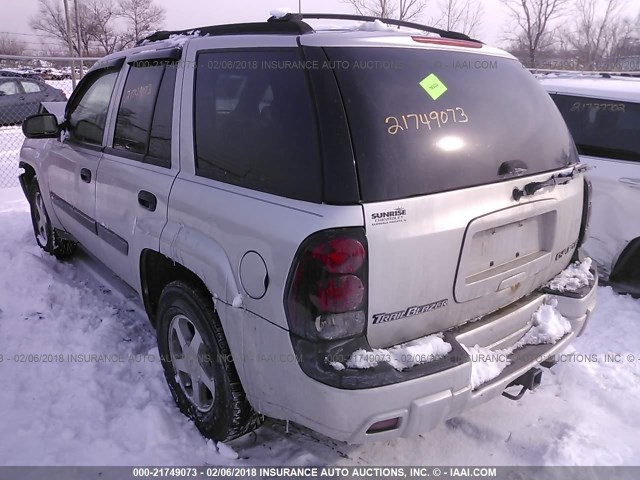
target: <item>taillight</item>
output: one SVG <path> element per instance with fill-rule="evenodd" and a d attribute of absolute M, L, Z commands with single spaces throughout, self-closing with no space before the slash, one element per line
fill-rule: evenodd
<path fill-rule="evenodd" d="M 367 274 L 367 260 L 366 237 L 362 228 L 345 228 L 319 232 L 308 238 L 299 249 L 292 267 L 285 295 L 285 302 L 289 326 L 292 333 L 310 340 L 331 340 L 350 337 L 363 334 L 366 324 Z"/>
<path fill-rule="evenodd" d="M 586 238 L 586 234 L 588 230 L 591 213 L 592 205 L 592 184 L 586 177 L 584 180 L 584 199 L 580 231 L 578 239 L 578 247 L 580 247 L 584 242 Z"/>
<path fill-rule="evenodd" d="M 341 275 L 331 277 L 325 280 L 322 280 L 317 283 L 315 292 L 310 293 L 310 300 L 317 309 L 322 312 L 339 313 L 357 309 L 362 303 L 365 288 L 360 278 L 354 275 Z"/>
<path fill-rule="evenodd" d="M 311 253 L 314 259 L 319 260 L 328 272 L 333 273 L 349 274 L 358 271 L 363 264 L 365 259 L 365 249 L 361 242 L 353 238 L 340 237 L 317 245 L 313 249 Z"/>

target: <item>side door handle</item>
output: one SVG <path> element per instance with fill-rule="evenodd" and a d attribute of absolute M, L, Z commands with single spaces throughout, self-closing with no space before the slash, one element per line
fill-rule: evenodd
<path fill-rule="evenodd" d="M 157 204 L 157 199 L 155 195 L 147 191 L 143 190 L 138 193 L 138 203 L 144 208 L 150 211 L 155 211 Z"/>
<path fill-rule="evenodd" d="M 640 188 L 640 178 L 636 178 L 622 177 L 624 178 L 619 178 L 619 182 L 623 183 L 623 184 L 638 188 Z"/>
<path fill-rule="evenodd" d="M 82 180 L 86 183 L 90 183 L 92 178 L 92 174 L 90 170 L 86 168 L 82 168 L 80 172 L 80 176 Z"/>

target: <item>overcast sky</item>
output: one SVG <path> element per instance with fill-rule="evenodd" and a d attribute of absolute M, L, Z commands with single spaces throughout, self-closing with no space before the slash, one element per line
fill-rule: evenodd
<path fill-rule="evenodd" d="M 165 28 L 170 29 L 179 29 L 223 23 L 266 20 L 271 9 L 275 7 L 289 7 L 296 12 L 298 8 L 298 0 L 156 0 L 157 4 L 162 5 L 166 10 Z M 37 11 L 37 0 L 1 0 L 2 10 L 0 17 L 0 32 L 19 33 L 14 37 L 26 43 L 30 49 L 38 49 L 39 38 L 30 34 L 34 33 L 29 27 L 29 20 Z M 480 0 L 484 6 L 484 16 L 478 37 L 487 43 L 497 43 L 503 36 L 506 13 L 499 0 Z M 303 11 L 318 13 L 324 12 L 339 13 L 353 13 L 352 7 L 341 0 L 302 0 Z M 420 21 L 427 22 L 436 15 L 435 7 L 428 8 Z M 429 0 L 432 5 L 441 0 Z"/>
<path fill-rule="evenodd" d="M 215 24 L 250 21 L 262 21 L 268 18 L 270 10 L 275 7 L 289 7 L 296 12 L 298 8 L 298 0 L 154 0 L 166 9 L 166 18 L 164 28 L 169 29 L 183 29 Z M 41 50 L 41 37 L 36 36 L 29 26 L 29 21 L 37 11 L 38 0 L 0 0 L 1 5 L 0 22 L 0 33 L 7 32 L 14 34 L 16 38 L 24 42 L 30 50 Z M 482 3 L 484 11 L 482 23 L 476 37 L 490 44 L 500 44 L 503 40 L 510 24 L 507 9 L 502 5 L 500 0 L 476 0 Z M 324 13 L 354 13 L 352 7 L 343 0 L 301 0 L 303 12 Z M 435 6 L 444 0 L 427 0 L 427 10 L 417 21 L 430 24 L 438 15 L 438 10 Z M 637 15 L 640 8 L 640 0 L 623 0 L 624 9 L 628 14 Z"/>

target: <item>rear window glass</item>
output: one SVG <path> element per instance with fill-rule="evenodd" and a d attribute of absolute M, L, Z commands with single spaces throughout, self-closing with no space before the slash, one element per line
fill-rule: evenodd
<path fill-rule="evenodd" d="M 518 61 L 463 52 L 437 51 L 422 49 L 376 48 L 326 48 L 327 55 L 332 63 L 343 95 L 355 152 L 362 199 L 367 202 L 388 200 L 457 189 L 500 181 L 516 175 L 530 175 L 563 167 L 578 160 L 570 135 L 553 102 L 529 72 Z"/>
<path fill-rule="evenodd" d="M 580 154 L 598 157 L 612 158 L 624 160 L 640 161 L 640 104 L 634 103 L 557 94 L 553 94 L 552 97 L 565 119 Z"/>

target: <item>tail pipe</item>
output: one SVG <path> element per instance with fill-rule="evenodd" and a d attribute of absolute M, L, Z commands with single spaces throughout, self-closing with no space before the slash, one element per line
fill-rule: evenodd
<path fill-rule="evenodd" d="M 510 383 L 507 387 L 508 388 L 512 386 L 522 386 L 522 388 L 517 395 L 508 394 L 505 390 L 502 395 L 514 401 L 522 398 L 527 390 L 533 391 L 540 385 L 542 377 L 542 371 L 540 368 L 534 367 Z"/>

